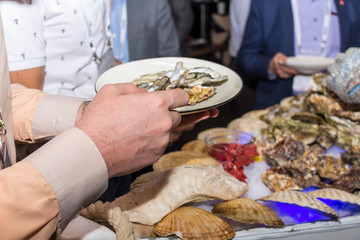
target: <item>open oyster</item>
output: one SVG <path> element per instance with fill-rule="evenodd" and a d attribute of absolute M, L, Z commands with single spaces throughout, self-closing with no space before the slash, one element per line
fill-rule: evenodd
<path fill-rule="evenodd" d="M 215 86 L 221 84 L 229 79 L 226 75 L 222 75 L 207 67 L 199 67 L 188 69 L 185 67 L 181 61 L 176 64 L 174 69 L 172 70 L 155 73 L 151 73 L 143 75 L 133 81 L 132 83 L 141 88 L 145 88 L 149 92 L 165 90 L 177 88 L 182 88 L 188 92 L 190 97 L 190 100 L 188 104 L 193 105 L 209 98 L 215 94 L 216 90 Z"/>

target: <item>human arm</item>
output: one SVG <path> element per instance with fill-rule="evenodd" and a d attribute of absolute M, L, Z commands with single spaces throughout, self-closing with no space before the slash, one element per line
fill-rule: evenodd
<path fill-rule="evenodd" d="M 6 224 L 0 226 L 0 238 L 5 239 L 12 232 L 16 231 L 16 238 L 23 239 L 32 236 L 47 240 L 56 229 L 59 233 L 81 207 L 85 206 L 95 199 L 105 190 L 108 177 L 126 174 L 153 163 L 161 156 L 169 141 L 172 129 L 180 124 L 181 118 L 180 114 L 172 109 L 186 104 L 189 98 L 187 93 L 180 89 L 151 93 L 147 93 L 131 84 L 105 85 L 88 106 L 74 127 L 67 130 L 54 138 L 28 157 L 11 167 L 0 172 L 1 209 L 0 214 L 1 219 L 7 219 Z M 21 213 L 15 210 L 21 208 Z"/>
<path fill-rule="evenodd" d="M 269 67 L 268 72 L 271 74 L 275 74 L 279 77 L 285 79 L 287 79 L 293 77 L 293 76 L 298 74 L 297 70 L 293 68 L 285 66 L 284 63 L 286 62 L 287 56 L 280 52 L 279 52 L 270 60 L 269 65 Z"/>
<path fill-rule="evenodd" d="M 54 136 L 73 126 L 74 126 L 77 114 L 84 99 L 68 97 L 57 95 L 50 95 L 39 90 L 35 89 L 30 89 L 18 84 L 11 84 L 12 94 L 12 104 L 14 137 L 16 141 L 33 143 L 34 142 L 41 139 Z"/>

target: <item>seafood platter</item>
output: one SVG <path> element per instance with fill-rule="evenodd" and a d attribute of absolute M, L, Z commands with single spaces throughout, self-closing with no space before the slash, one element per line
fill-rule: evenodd
<path fill-rule="evenodd" d="M 226 127 L 211 128 L 200 132 L 195 139 L 183 145 L 180 150 L 164 154 L 153 166 L 153 171 L 141 175 L 132 183 L 130 192 L 111 202 L 95 202 L 80 212 L 80 216 L 105 226 L 112 231 L 117 239 L 276 239 L 358 239 L 360 232 L 360 101 L 353 103 L 343 99 L 354 101 L 354 96 L 342 98 L 328 87 L 329 78 L 337 77 L 330 74 L 318 73 L 313 75 L 313 89 L 305 93 L 283 99 L 280 103 L 265 109 L 251 111 L 228 123 Z"/>
<path fill-rule="evenodd" d="M 189 93 L 190 99 L 187 106 L 176 108 L 180 113 L 185 114 L 196 112 L 219 106 L 228 102 L 238 95 L 242 87 L 242 82 L 240 77 L 232 70 L 220 64 L 204 60 L 191 58 L 179 57 L 165 57 L 161 58 L 154 58 L 135 61 L 119 65 L 103 73 L 97 80 L 95 86 L 95 90 L 98 91 L 106 84 L 120 83 L 131 83 L 150 92 L 166 90 L 177 88 L 181 88 Z"/>

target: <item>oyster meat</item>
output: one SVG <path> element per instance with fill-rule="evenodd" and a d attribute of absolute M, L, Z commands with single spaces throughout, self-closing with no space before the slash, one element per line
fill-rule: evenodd
<path fill-rule="evenodd" d="M 187 69 L 184 65 L 182 61 L 176 63 L 175 68 L 172 70 L 155 73 L 151 73 L 143 75 L 133 81 L 132 83 L 141 88 L 145 88 L 149 92 L 165 90 L 177 88 L 182 88 L 188 92 L 190 97 L 189 105 L 193 105 L 197 103 L 201 102 L 207 99 L 216 94 L 216 86 L 219 85 L 228 80 L 228 76 L 222 75 L 207 67 L 198 67 Z"/>

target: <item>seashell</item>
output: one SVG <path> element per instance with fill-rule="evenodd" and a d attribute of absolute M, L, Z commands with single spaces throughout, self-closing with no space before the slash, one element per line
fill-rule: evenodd
<path fill-rule="evenodd" d="M 148 238 L 155 238 L 156 236 L 153 230 L 154 228 L 154 226 L 152 225 L 145 225 L 137 223 L 133 223 L 135 239 Z"/>
<path fill-rule="evenodd" d="M 200 140 L 205 140 L 206 135 L 210 133 L 211 132 L 216 131 L 220 131 L 224 130 L 224 132 L 226 131 L 227 133 L 228 129 L 229 128 L 218 127 L 216 128 L 211 128 L 204 130 L 199 133 L 198 132 L 197 139 Z"/>
<path fill-rule="evenodd" d="M 356 204 L 360 206 L 360 197 L 355 195 L 338 189 L 330 188 L 323 188 L 325 189 L 321 189 L 317 190 L 307 193 L 308 194 L 311 196 L 318 198 L 334 200 L 338 200 L 344 202 L 350 202 L 348 203 Z"/>
<path fill-rule="evenodd" d="M 303 143 L 302 142 L 289 137 L 288 137 L 281 139 L 272 147 L 264 150 L 263 153 L 265 160 L 271 167 L 275 167 L 283 165 L 290 164 L 295 160 L 299 158 L 303 155 L 305 151 L 305 147 Z"/>
<path fill-rule="evenodd" d="M 159 160 L 153 164 L 153 167 L 154 171 L 162 171 L 170 169 L 180 165 L 193 158 L 199 158 L 208 157 L 208 155 L 206 154 L 195 151 L 176 151 L 165 154 L 159 158 Z"/>
<path fill-rule="evenodd" d="M 200 140 L 196 139 L 196 140 L 191 141 L 187 143 L 182 146 L 181 151 L 192 151 L 199 152 L 204 154 L 208 154 L 208 149 L 206 145 L 204 140 Z"/>
<path fill-rule="evenodd" d="M 161 171 L 151 171 L 153 172 L 148 172 L 143 174 L 139 176 L 132 182 L 130 186 L 130 190 L 132 190 L 140 186 L 145 183 L 150 182 L 154 179 L 156 179 L 157 176 L 162 174 Z"/>
<path fill-rule="evenodd" d="M 351 193 L 360 189 L 360 167 L 352 167 L 348 172 L 340 176 L 332 185 L 332 187 L 346 191 Z"/>
<path fill-rule="evenodd" d="M 331 218 L 337 218 L 339 217 L 337 213 L 327 205 L 314 197 L 311 196 L 305 193 L 300 192 L 296 191 L 279 191 L 281 192 L 276 192 L 274 193 L 259 199 L 257 200 L 265 201 L 269 201 L 285 203 L 293 204 L 310 209 L 319 211 L 328 216 Z"/>
<path fill-rule="evenodd" d="M 280 227 L 284 226 L 284 224 L 278 215 L 273 211 L 269 208 L 260 203 L 248 198 L 238 198 L 231 200 L 222 202 L 218 204 L 215 204 L 212 210 L 213 213 L 222 216 L 232 219 L 239 222 L 246 223 L 252 223 L 250 224 L 256 223 L 263 224 L 267 226 Z"/>
<path fill-rule="evenodd" d="M 207 157 L 205 158 L 196 158 L 190 159 L 183 164 L 181 165 L 201 164 L 204 165 L 218 166 L 221 166 L 221 163 L 215 159 L 211 157 Z"/>
<path fill-rule="evenodd" d="M 154 226 L 154 231 L 157 235 L 162 236 L 166 236 L 175 235 L 183 239 L 197 239 L 195 240 L 204 239 L 225 239 L 231 239 L 235 237 L 235 233 L 231 225 L 219 217 L 211 213 L 199 208 L 188 206 L 183 206 L 171 212 L 166 216 L 159 222 Z"/>
<path fill-rule="evenodd" d="M 241 117 L 246 118 L 260 119 L 261 116 L 264 115 L 268 114 L 269 110 L 270 109 L 262 109 L 258 110 L 253 110 L 246 113 L 241 116 Z"/>
<path fill-rule="evenodd" d="M 198 165 L 182 165 L 168 170 L 157 173 L 151 181 L 145 182 L 128 193 L 114 200 L 111 204 L 115 207 L 120 207 L 131 222 L 135 222 L 148 225 L 152 225 L 156 223 L 173 210 L 187 203 L 199 200 L 203 200 L 205 197 L 226 200 L 237 198 L 244 194 L 248 189 L 247 184 L 239 181 L 220 167 L 216 166 Z"/>
<path fill-rule="evenodd" d="M 215 94 L 216 92 L 216 88 L 212 86 L 206 87 L 207 86 L 195 85 L 190 88 L 184 88 L 184 89 L 189 95 L 189 100 L 188 104 L 190 105 L 194 105 L 209 98 Z"/>
<path fill-rule="evenodd" d="M 279 167 L 274 167 L 266 170 L 266 172 L 261 175 L 261 178 L 263 182 L 270 190 L 275 192 L 279 191 L 292 190 L 302 190 L 304 185 L 305 185 L 305 180 L 301 171 L 298 169 L 290 165 L 283 165 Z"/>
<path fill-rule="evenodd" d="M 247 117 L 248 118 L 243 117 L 232 120 L 227 126 L 227 128 L 234 130 L 243 131 L 251 134 L 256 135 L 260 132 L 261 129 L 266 128 L 269 126 L 267 123 L 261 120 L 260 119 Z"/>

